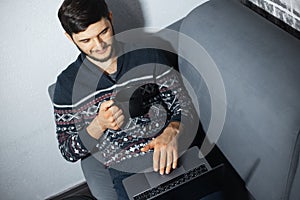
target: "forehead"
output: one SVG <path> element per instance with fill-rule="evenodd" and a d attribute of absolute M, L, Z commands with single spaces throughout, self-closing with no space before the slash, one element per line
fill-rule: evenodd
<path fill-rule="evenodd" d="M 80 32 L 76 34 L 73 33 L 73 36 L 74 38 L 79 40 L 85 38 L 90 38 L 96 36 L 103 31 L 103 30 L 111 25 L 109 20 L 105 18 L 102 18 L 101 20 L 95 23 L 88 26 L 88 28 L 84 31 Z"/>

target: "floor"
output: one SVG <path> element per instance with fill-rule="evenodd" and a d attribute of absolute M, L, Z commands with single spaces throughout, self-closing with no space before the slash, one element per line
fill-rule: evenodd
<path fill-rule="evenodd" d="M 96 200 L 92 195 L 89 189 L 87 184 L 85 182 L 81 184 L 72 188 L 69 190 L 62 193 L 49 198 L 46 200 Z"/>

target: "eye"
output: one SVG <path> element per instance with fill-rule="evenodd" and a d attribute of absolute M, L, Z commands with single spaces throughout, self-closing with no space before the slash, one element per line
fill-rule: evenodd
<path fill-rule="evenodd" d="M 80 41 L 83 43 L 87 43 L 91 40 L 89 39 L 85 39 Z"/>
<path fill-rule="evenodd" d="M 105 34 L 107 33 L 109 28 L 105 28 L 100 34 L 104 35 Z"/>

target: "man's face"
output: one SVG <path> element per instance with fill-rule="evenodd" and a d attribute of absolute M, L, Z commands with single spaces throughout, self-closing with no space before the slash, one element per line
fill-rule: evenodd
<path fill-rule="evenodd" d="M 113 54 L 113 28 L 110 20 L 106 19 L 107 18 L 102 18 L 101 20 L 95 23 L 90 25 L 85 31 L 80 32 L 76 34 L 72 34 L 72 38 L 71 38 L 77 47 L 90 58 L 96 61 L 100 62 L 104 62 L 108 61 L 112 58 Z"/>

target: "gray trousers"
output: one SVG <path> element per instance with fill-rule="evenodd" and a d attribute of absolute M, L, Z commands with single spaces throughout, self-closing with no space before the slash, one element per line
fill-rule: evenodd
<path fill-rule="evenodd" d="M 101 200 L 116 200 L 118 199 L 117 194 L 114 188 L 109 171 L 108 169 L 104 167 L 104 165 L 92 156 L 90 156 L 80 161 L 82 162 L 81 163 L 81 167 L 85 178 L 89 188 L 92 194 L 96 199 Z"/>

